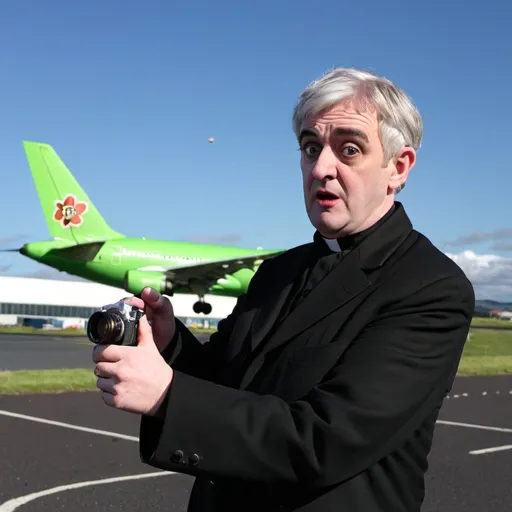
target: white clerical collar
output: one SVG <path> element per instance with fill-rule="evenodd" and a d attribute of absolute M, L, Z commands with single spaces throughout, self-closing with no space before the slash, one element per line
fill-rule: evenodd
<path fill-rule="evenodd" d="M 341 252 L 341 249 L 338 243 L 337 239 L 330 239 L 323 237 L 322 237 L 326 243 L 329 248 L 334 252 Z"/>

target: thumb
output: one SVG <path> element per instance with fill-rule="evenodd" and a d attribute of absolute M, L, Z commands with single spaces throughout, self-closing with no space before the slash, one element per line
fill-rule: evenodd
<path fill-rule="evenodd" d="M 157 350 L 154 340 L 153 335 L 152 329 L 148 321 L 147 315 L 143 315 L 139 320 L 138 331 L 138 346 L 149 347 L 153 346 Z"/>
<path fill-rule="evenodd" d="M 143 301 L 150 306 L 151 309 L 156 312 L 167 314 L 172 311 L 172 307 L 170 301 L 156 290 L 149 287 L 145 287 L 142 291 L 140 296 Z"/>

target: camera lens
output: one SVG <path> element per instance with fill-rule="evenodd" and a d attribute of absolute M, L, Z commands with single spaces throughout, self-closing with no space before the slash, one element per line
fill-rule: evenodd
<path fill-rule="evenodd" d="M 120 315 L 114 312 L 106 312 L 100 311 L 93 314 L 90 318 L 87 327 L 87 335 L 89 340 L 97 344 L 111 344 L 115 343 L 121 339 L 124 333 L 124 323 Z"/>

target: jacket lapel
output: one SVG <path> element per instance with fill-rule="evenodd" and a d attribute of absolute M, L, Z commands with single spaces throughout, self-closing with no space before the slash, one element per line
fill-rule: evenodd
<path fill-rule="evenodd" d="M 278 326 L 263 348 L 265 353 L 285 343 L 356 297 L 372 284 L 373 271 L 381 267 L 405 240 L 412 230 L 412 226 L 401 204 L 396 202 L 396 211 L 385 223 L 373 232 L 355 249 L 344 258 Z M 276 300 L 267 302 L 258 312 L 253 324 L 253 350 L 274 325 L 292 285 L 289 278 L 297 273 L 297 264 L 292 274 L 288 273 L 288 282 Z"/>
<path fill-rule="evenodd" d="M 360 267 L 360 251 L 356 249 L 344 258 L 311 292 L 284 320 L 277 328 L 274 334 L 265 345 L 264 351 L 271 351 L 316 323 L 357 296 L 371 284 L 365 273 Z"/>
<path fill-rule="evenodd" d="M 250 333 L 250 342 L 251 350 L 255 350 L 256 348 L 275 325 L 292 292 L 294 285 L 298 279 L 300 279 L 307 266 L 306 263 L 311 252 L 314 248 L 313 244 L 309 244 L 293 258 L 289 258 L 289 261 L 283 263 L 283 268 L 279 268 L 279 274 L 274 276 L 274 280 L 267 285 L 267 292 L 261 305 L 257 310 L 252 323 Z"/>

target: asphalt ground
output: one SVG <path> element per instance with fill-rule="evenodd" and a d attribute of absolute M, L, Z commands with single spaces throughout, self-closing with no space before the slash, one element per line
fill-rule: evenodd
<path fill-rule="evenodd" d="M 86 337 L 47 335 L 36 335 L 8 334 L 0 333 L 0 371 L 11 370 L 33 370 L 71 368 L 92 368 L 93 364 L 91 358 L 93 345 Z M 203 342 L 208 339 L 208 335 L 198 335 L 198 339 Z"/>
<path fill-rule="evenodd" d="M 47 395 L 0 396 L 0 512 L 58 510 L 88 511 L 149 510 L 185 511 L 193 478 L 184 475 L 163 473 L 140 462 L 137 442 L 139 426 L 139 417 L 106 407 L 97 392 Z M 430 458 L 430 466 L 426 480 L 427 491 L 423 512 L 509 512 L 512 501 L 512 487 L 509 482 L 512 471 L 512 377 L 459 378 L 442 408 Z M 84 360 L 89 364 L 91 348 L 85 345 Z"/>

